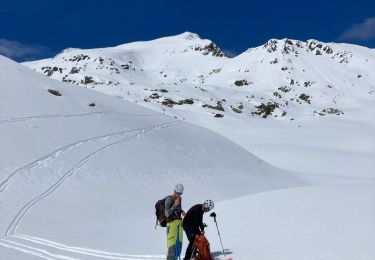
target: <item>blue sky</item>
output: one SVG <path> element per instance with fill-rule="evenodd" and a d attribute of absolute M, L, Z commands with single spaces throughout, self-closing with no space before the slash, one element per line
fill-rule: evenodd
<path fill-rule="evenodd" d="M 132 41 L 149 40 L 165 36 L 174 35 L 187 31 L 197 33 L 202 37 L 213 41 L 226 52 L 236 55 L 251 47 L 259 46 L 271 38 L 289 38 L 302 40 L 315 39 L 327 42 L 347 42 L 375 48 L 375 0 L 337 1 L 304 0 L 274 1 L 244 1 L 234 0 L 226 1 L 182 0 L 151 0 L 147 1 L 139 0 L 130 1 L 120 0 L 59 0 L 3 0 L 0 5 L 0 54 L 18 61 L 38 59 L 53 56 L 67 47 L 94 48 L 114 46 Z"/>

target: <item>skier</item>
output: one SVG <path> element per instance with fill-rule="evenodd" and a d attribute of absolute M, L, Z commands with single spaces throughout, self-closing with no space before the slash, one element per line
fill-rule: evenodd
<path fill-rule="evenodd" d="M 183 234 L 182 223 L 182 219 L 185 215 L 185 213 L 182 209 L 181 204 L 181 196 L 184 190 L 184 186 L 181 184 L 175 184 L 173 195 L 167 197 L 165 201 L 165 215 L 167 219 L 167 260 L 173 260 L 180 259 L 180 254 L 181 254 Z"/>
<path fill-rule="evenodd" d="M 203 214 L 208 212 L 214 208 L 214 202 L 211 200 L 206 200 L 203 204 L 199 204 L 195 205 L 188 210 L 185 217 L 183 221 L 183 228 L 189 241 L 189 244 L 186 250 L 185 257 L 184 259 L 187 260 L 191 258 L 192 250 L 192 248 L 194 241 L 196 235 L 204 234 L 204 229 L 206 225 L 203 222 Z"/>

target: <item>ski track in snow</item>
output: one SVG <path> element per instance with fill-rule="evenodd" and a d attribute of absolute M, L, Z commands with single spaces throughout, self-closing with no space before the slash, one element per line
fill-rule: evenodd
<path fill-rule="evenodd" d="M 42 249 L 29 246 L 20 243 L 14 242 L 8 239 L 0 239 L 0 245 L 8 248 L 13 249 L 29 254 L 40 257 L 44 259 L 53 260 L 59 259 L 70 260 L 75 260 L 78 258 L 74 258 L 67 256 L 59 255 L 50 253 L 47 251 Z"/>
<path fill-rule="evenodd" d="M 30 170 L 46 161 L 58 156 L 59 154 L 63 152 L 68 151 L 79 145 L 90 142 L 100 140 L 104 140 L 104 139 L 118 135 L 121 135 L 137 131 L 141 131 L 145 129 L 141 128 L 139 129 L 133 129 L 122 131 L 116 132 L 109 134 L 105 135 L 97 136 L 91 138 L 80 140 L 65 146 L 54 151 L 30 163 L 23 167 L 18 169 L 10 174 L 9 175 L 5 180 L 0 183 L 0 193 L 5 191 L 9 186 L 9 185 L 13 179 L 19 175 L 24 173 Z M 158 126 L 153 126 L 156 127 Z"/>
<path fill-rule="evenodd" d="M 90 116 L 104 114 L 120 114 L 128 116 L 137 116 L 142 117 L 155 116 L 159 116 L 163 115 L 158 113 L 152 114 L 130 114 L 121 112 L 109 111 L 102 111 L 98 112 L 92 112 L 80 114 L 64 115 L 44 115 L 25 117 L 13 118 L 0 121 L 0 125 L 10 124 L 14 123 L 21 122 L 38 119 L 51 119 L 62 118 L 81 117 Z"/>
<path fill-rule="evenodd" d="M 55 243 L 47 240 L 41 240 L 45 242 L 39 242 L 36 244 L 45 245 L 56 248 L 61 249 L 65 252 L 77 253 L 85 255 L 90 258 L 85 259 L 91 259 L 95 258 L 102 259 L 127 260 L 148 259 L 165 259 L 165 255 L 130 255 L 120 254 L 112 252 L 108 252 L 82 248 L 70 247 L 60 244 Z M 36 256 L 49 260 L 79 260 L 84 258 L 80 258 L 52 253 L 38 247 L 29 246 L 22 243 L 15 242 L 9 239 L 0 239 L 0 246 L 2 246 L 19 251 Z M 37 240 L 35 238 L 31 240 Z"/>
<path fill-rule="evenodd" d="M 57 189 L 70 177 L 81 168 L 89 161 L 98 154 L 107 150 L 116 145 L 135 140 L 143 135 L 150 134 L 157 130 L 172 127 L 183 123 L 180 121 L 174 120 L 174 121 L 145 128 L 127 130 L 114 133 L 107 135 L 100 136 L 78 141 L 55 151 L 19 169 L 11 174 L 1 185 L 2 189 L 1 191 L 5 191 L 8 184 L 15 176 L 28 171 L 45 161 L 54 157 L 58 156 L 59 153 L 70 150 L 75 147 L 84 143 L 101 140 L 110 137 L 136 132 L 137 134 L 115 141 L 100 148 L 89 154 L 77 163 L 56 182 L 44 192 L 31 200 L 21 208 L 11 222 L 5 233 L 5 239 L 0 239 L 0 246 L 3 246 L 46 259 L 56 260 L 57 259 L 71 260 L 76 259 L 82 259 L 63 255 L 51 253 L 44 249 L 39 247 L 41 245 L 51 248 L 62 250 L 63 252 L 76 253 L 94 257 L 109 259 L 118 259 L 122 260 L 133 259 L 162 259 L 166 256 L 136 255 L 127 255 L 103 251 L 76 247 L 72 247 L 43 239 L 16 234 L 16 230 L 30 209 L 43 199 L 47 197 Z M 30 246 L 23 243 L 16 242 L 11 240 L 12 237 L 21 239 L 39 245 L 37 246 Z"/>
<path fill-rule="evenodd" d="M 90 249 L 86 248 L 69 246 L 59 243 L 36 237 L 23 235 L 16 235 L 11 238 L 21 239 L 27 242 L 32 242 L 32 243 L 53 248 L 64 251 L 67 251 L 71 253 L 76 253 L 87 256 L 92 257 L 98 258 L 113 259 L 163 259 L 166 257 L 163 255 L 156 256 L 148 255 L 128 255 L 105 251 L 99 250 Z"/>

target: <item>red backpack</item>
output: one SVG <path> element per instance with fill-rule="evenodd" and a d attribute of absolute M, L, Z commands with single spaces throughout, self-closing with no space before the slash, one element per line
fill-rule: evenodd
<path fill-rule="evenodd" d="M 206 237 L 202 234 L 200 235 L 196 235 L 194 240 L 193 249 L 193 255 L 195 255 L 195 256 L 194 260 L 212 260 L 210 249 L 210 245 Z"/>

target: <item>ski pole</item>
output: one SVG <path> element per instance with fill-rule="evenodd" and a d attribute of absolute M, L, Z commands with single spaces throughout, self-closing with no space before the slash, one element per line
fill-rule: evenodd
<path fill-rule="evenodd" d="M 216 214 L 217 213 L 213 212 L 210 214 L 211 215 L 209 216 L 214 218 L 214 222 L 215 222 L 217 228 L 218 234 L 220 241 L 224 256 L 225 256 L 225 253 L 221 237 L 218 226 L 216 219 Z"/>

